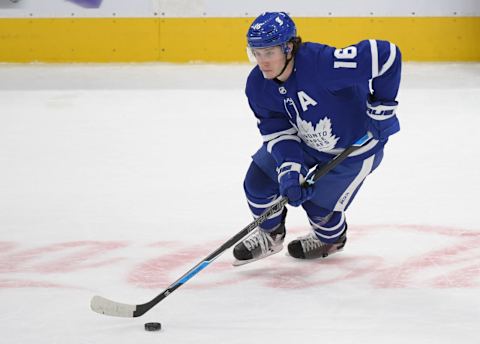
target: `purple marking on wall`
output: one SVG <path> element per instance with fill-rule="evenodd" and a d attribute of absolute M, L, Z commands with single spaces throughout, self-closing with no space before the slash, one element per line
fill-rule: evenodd
<path fill-rule="evenodd" d="M 87 8 L 98 8 L 101 6 L 102 0 L 66 0 L 68 1 L 76 4 L 82 7 Z"/>

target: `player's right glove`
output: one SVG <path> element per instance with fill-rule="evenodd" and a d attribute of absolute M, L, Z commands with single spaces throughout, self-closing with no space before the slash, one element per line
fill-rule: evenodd
<path fill-rule="evenodd" d="M 367 130 L 371 132 L 374 139 L 381 141 L 385 141 L 390 135 L 394 134 L 400 130 L 399 122 L 396 116 L 396 109 L 399 103 L 395 101 L 374 101 L 371 96 L 367 101 L 367 112 L 368 117 Z"/>
<path fill-rule="evenodd" d="M 285 162 L 277 169 L 280 192 L 281 195 L 288 198 L 288 203 L 293 206 L 298 206 L 310 199 L 313 195 L 313 187 L 303 187 L 302 185 L 308 172 L 308 171 L 305 167 L 298 163 L 292 162 Z"/>

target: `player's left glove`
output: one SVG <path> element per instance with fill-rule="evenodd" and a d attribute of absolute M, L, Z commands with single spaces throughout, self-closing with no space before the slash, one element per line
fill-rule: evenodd
<path fill-rule="evenodd" d="M 395 101 L 375 101 L 370 96 L 367 102 L 367 116 L 368 114 L 367 130 L 371 132 L 374 139 L 381 141 L 385 141 L 389 136 L 394 134 L 400 130 L 399 122 L 396 116 L 396 109 L 399 103 Z"/>
<path fill-rule="evenodd" d="M 303 187 L 302 185 L 308 172 L 305 166 L 294 162 L 285 162 L 277 169 L 278 175 L 280 194 L 288 198 L 288 203 L 293 206 L 298 206 L 310 199 L 313 195 L 313 187 Z"/>

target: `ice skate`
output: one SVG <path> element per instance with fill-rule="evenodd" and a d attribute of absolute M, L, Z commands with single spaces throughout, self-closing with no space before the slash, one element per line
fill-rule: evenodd
<path fill-rule="evenodd" d="M 324 258 L 343 249 L 345 245 L 347 240 L 346 233 L 346 228 L 345 230 L 335 243 L 324 243 L 314 234 L 316 233 L 311 233 L 305 236 L 297 238 L 296 240 L 291 241 L 288 245 L 288 251 L 291 256 L 295 258 L 302 259 L 307 259 Z"/>
<path fill-rule="evenodd" d="M 283 242 L 286 234 L 284 222 L 282 222 L 274 231 L 269 233 L 264 231 L 259 228 L 249 237 L 234 247 L 233 254 L 236 260 L 231 264 L 238 266 L 250 263 L 262 259 L 279 252 L 283 249 Z"/>

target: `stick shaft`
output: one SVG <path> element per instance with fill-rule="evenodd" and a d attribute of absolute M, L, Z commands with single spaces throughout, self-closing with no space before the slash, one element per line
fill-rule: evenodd
<path fill-rule="evenodd" d="M 197 264 L 153 299 L 143 304 L 135 305 L 130 305 L 119 303 L 97 296 L 94 297 L 91 302 L 91 309 L 99 313 L 115 316 L 130 317 L 138 317 L 144 314 L 201 271 L 228 249 L 245 237 L 258 226 L 265 222 L 267 218 L 281 210 L 288 202 L 287 197 L 282 197 L 280 201 L 270 207 L 261 215 L 228 240 L 213 252 Z M 313 183 L 333 169 L 353 152 L 361 147 L 372 138 L 369 132 L 358 140 L 352 145 L 336 156 L 327 163 L 317 167 L 310 180 L 309 184 Z"/>

